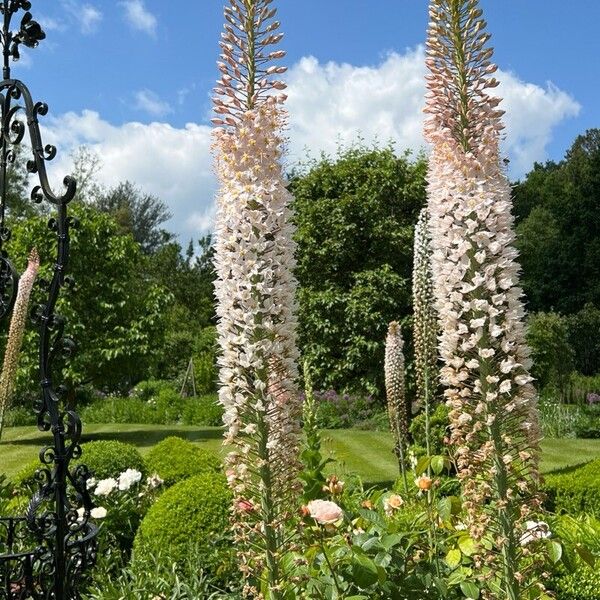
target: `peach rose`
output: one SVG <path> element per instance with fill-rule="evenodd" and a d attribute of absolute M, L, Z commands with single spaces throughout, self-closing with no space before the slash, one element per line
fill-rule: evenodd
<path fill-rule="evenodd" d="M 416 479 L 415 482 L 418 488 L 422 491 L 427 491 L 431 489 L 432 485 L 433 482 L 431 478 L 425 475 L 422 475 Z"/>
<path fill-rule="evenodd" d="M 307 506 L 311 517 L 317 521 L 318 523 L 323 525 L 332 524 L 339 520 L 343 517 L 343 511 L 335 502 L 322 500 L 314 500 L 309 502 Z"/>

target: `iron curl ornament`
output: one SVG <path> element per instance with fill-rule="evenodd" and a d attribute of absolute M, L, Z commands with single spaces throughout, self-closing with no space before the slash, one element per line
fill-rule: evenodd
<path fill-rule="evenodd" d="M 32 154 L 27 163 L 28 172 L 36 176 L 39 183 L 31 191 L 31 200 L 37 204 L 46 201 L 53 205 L 53 214 L 47 224 L 56 235 L 56 255 L 51 280 L 40 282 L 46 294 L 46 301 L 33 309 L 32 318 L 39 331 L 39 363 L 41 394 L 34 407 L 39 431 L 51 433 L 52 442 L 39 451 L 41 465 L 36 475 L 38 486 L 24 515 L 19 517 L 0 517 L 0 600 L 79 600 L 82 576 L 96 561 L 98 529 L 91 519 L 93 505 L 88 490 L 89 470 L 82 464 L 70 465 L 81 456 L 82 423 L 77 413 L 63 408 L 63 387 L 55 385 L 54 359 L 59 355 L 67 358 L 74 350 L 74 342 L 64 335 L 65 321 L 55 310 L 61 289 L 74 283 L 66 273 L 69 260 L 69 230 L 77 226 L 76 220 L 68 215 L 68 206 L 76 192 L 76 182 L 71 176 L 65 177 L 63 194 L 54 193 L 49 182 L 46 166 L 56 155 L 56 147 L 43 144 L 38 118 L 47 115 L 48 107 L 44 102 L 34 102 L 26 84 L 11 77 L 10 61 L 19 59 L 21 46 L 34 49 L 46 36 L 40 25 L 30 14 L 31 2 L 24 0 L 0 1 L 0 14 L 3 20 L 0 42 L 3 54 L 3 79 L 0 85 L 0 319 L 9 316 L 14 306 L 19 276 L 4 247 L 12 235 L 6 224 L 9 167 L 17 158 L 17 149 L 27 137 Z M 12 25 L 20 18 L 18 29 Z"/>

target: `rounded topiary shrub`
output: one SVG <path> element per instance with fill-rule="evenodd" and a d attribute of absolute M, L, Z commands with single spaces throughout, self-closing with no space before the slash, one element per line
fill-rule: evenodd
<path fill-rule="evenodd" d="M 556 587 L 557 597 L 561 600 L 600 600 L 600 572 L 586 565 L 556 580 Z"/>
<path fill-rule="evenodd" d="M 180 482 L 164 492 L 147 513 L 138 530 L 134 543 L 134 569 L 136 562 L 142 564 L 150 558 L 160 556 L 161 565 L 184 565 L 187 557 L 192 552 L 200 558 L 198 567 L 213 577 L 227 577 L 232 564 L 232 544 L 229 534 L 230 509 L 232 496 L 223 473 L 206 472 Z"/>
<path fill-rule="evenodd" d="M 594 460 L 580 467 L 573 468 L 557 473 L 546 476 L 544 484 L 544 490 L 546 494 L 546 506 L 549 510 L 560 514 L 565 513 L 574 515 L 584 513 L 600 516 L 600 460 Z"/>
<path fill-rule="evenodd" d="M 146 466 L 143 458 L 135 446 L 126 443 L 115 441 L 95 441 L 86 443 L 82 445 L 83 454 L 81 458 L 75 462 L 85 464 L 90 470 L 93 476 L 98 480 L 109 478 L 117 478 L 120 474 L 128 469 L 134 469 L 141 472 L 143 476 L 146 472 Z"/>
<path fill-rule="evenodd" d="M 205 473 L 216 473 L 222 471 L 222 464 L 220 460 L 214 453 L 196 446 L 190 442 L 181 438 L 173 436 L 165 439 L 151 449 L 145 458 L 148 471 L 151 475 L 156 474 L 164 481 L 165 486 L 170 486 L 178 482 L 193 476 Z"/>

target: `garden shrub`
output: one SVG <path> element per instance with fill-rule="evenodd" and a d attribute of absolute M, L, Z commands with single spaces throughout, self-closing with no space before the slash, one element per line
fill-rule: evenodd
<path fill-rule="evenodd" d="M 229 530 L 230 510 L 232 498 L 225 476 L 214 472 L 204 473 L 179 482 L 164 493 L 150 509 L 141 524 L 134 542 L 134 566 L 139 561 L 145 561 L 154 556 L 161 555 L 166 566 L 184 564 L 192 549 L 197 550 L 198 556 L 197 567 L 214 576 L 224 575 L 230 571 L 233 558 L 233 545 L 226 535 Z"/>
<path fill-rule="evenodd" d="M 561 472 L 550 474 L 546 477 L 544 486 L 547 497 L 546 504 L 548 509 L 557 513 L 566 513 L 573 514 L 588 513 L 600 517 L 600 460 L 595 460 L 580 467 L 568 469 Z"/>
<path fill-rule="evenodd" d="M 449 410 L 444 403 L 439 403 L 430 416 L 430 450 L 432 456 L 446 454 L 446 446 L 443 439 L 448 435 L 449 427 Z M 422 412 L 414 417 L 410 425 L 410 431 L 413 442 L 412 450 L 417 458 L 426 455 L 426 424 L 425 413 Z"/>
<path fill-rule="evenodd" d="M 147 467 L 150 474 L 157 474 L 164 482 L 165 486 L 171 486 L 180 481 L 196 475 L 208 473 L 216 473 L 222 471 L 222 464 L 220 460 L 214 453 L 196 446 L 190 442 L 181 438 L 173 436 L 165 439 L 151 449 L 146 458 Z"/>
<path fill-rule="evenodd" d="M 353 395 L 348 393 L 338 394 L 334 389 L 323 392 L 314 392 L 317 407 L 316 416 L 318 427 L 322 429 L 358 428 L 369 429 L 383 423 L 383 430 L 389 430 L 389 423 L 387 419 L 387 413 L 383 407 L 378 404 L 371 395 Z"/>
<path fill-rule="evenodd" d="M 157 424 L 172 425 L 181 424 L 201 426 L 221 426 L 223 410 L 217 400 L 216 394 L 206 395 L 194 398 L 181 398 L 173 388 L 165 387 L 155 395 L 146 400 L 138 396 L 133 396 L 125 398 L 110 398 L 97 400 L 81 411 L 82 420 L 86 423 Z"/>
<path fill-rule="evenodd" d="M 175 387 L 170 381 L 158 380 L 149 380 L 140 382 L 132 389 L 131 396 L 138 398 L 144 401 L 149 401 L 155 399 L 162 392 L 166 390 L 171 391 L 176 391 Z"/>
<path fill-rule="evenodd" d="M 94 441 L 83 444 L 83 456 L 76 462 L 85 464 L 90 470 L 94 478 L 98 480 L 109 478 L 117 478 L 120 474 L 128 469 L 134 469 L 144 474 L 146 473 L 146 466 L 143 458 L 135 446 L 121 442 L 109 440 Z"/>
<path fill-rule="evenodd" d="M 561 577 L 556 580 L 556 586 L 557 598 L 560 600 L 600 600 L 600 571 L 585 565 L 580 567 L 576 570 Z"/>
<path fill-rule="evenodd" d="M 219 403 L 216 393 L 211 395 L 206 395 L 196 398 L 186 398 L 183 403 L 181 417 L 180 421 L 185 425 L 208 426 L 218 427 L 223 425 L 223 407 Z"/>
<path fill-rule="evenodd" d="M 14 487 L 17 494 L 20 495 L 31 495 L 39 488 L 35 477 L 37 470 L 43 467 L 43 466 L 38 457 L 28 463 L 21 469 L 17 473 L 13 478 Z"/>

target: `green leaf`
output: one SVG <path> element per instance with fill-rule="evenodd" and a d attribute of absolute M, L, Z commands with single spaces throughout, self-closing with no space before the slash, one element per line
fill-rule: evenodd
<path fill-rule="evenodd" d="M 459 548 L 453 548 L 446 554 L 445 560 L 449 567 L 453 569 L 457 567 L 461 564 L 462 554 Z"/>
<path fill-rule="evenodd" d="M 547 540 L 546 543 L 550 560 L 554 563 L 557 563 L 562 558 L 563 550 L 562 546 L 559 542 L 552 540 Z"/>
<path fill-rule="evenodd" d="M 460 588 L 467 598 L 471 600 L 477 600 L 479 597 L 480 591 L 476 584 L 466 581 L 460 584 Z"/>
<path fill-rule="evenodd" d="M 355 582 L 360 588 L 367 588 L 372 585 L 376 584 L 379 580 L 379 573 L 376 564 L 367 556 L 360 554 L 354 554 L 352 566 L 352 575 Z"/>
<path fill-rule="evenodd" d="M 441 474 L 444 469 L 445 464 L 445 460 L 443 456 L 438 456 L 431 457 L 431 467 L 434 473 L 437 475 Z"/>
<path fill-rule="evenodd" d="M 422 456 L 417 463 L 415 470 L 417 476 L 421 475 L 422 474 L 426 471 L 430 464 L 430 457 L 426 456 Z"/>
<path fill-rule="evenodd" d="M 591 567 L 595 567 L 596 563 L 596 558 L 589 549 L 579 544 L 575 546 L 575 550 L 581 559 L 585 562 Z"/>
<path fill-rule="evenodd" d="M 401 542 L 403 538 L 400 534 L 386 534 L 381 539 L 381 543 L 383 547 L 387 550 L 389 550 Z"/>
<path fill-rule="evenodd" d="M 468 536 L 461 536 L 458 541 L 458 545 L 463 554 L 467 556 L 471 556 L 476 553 L 478 548 L 477 543 L 473 539 Z"/>

